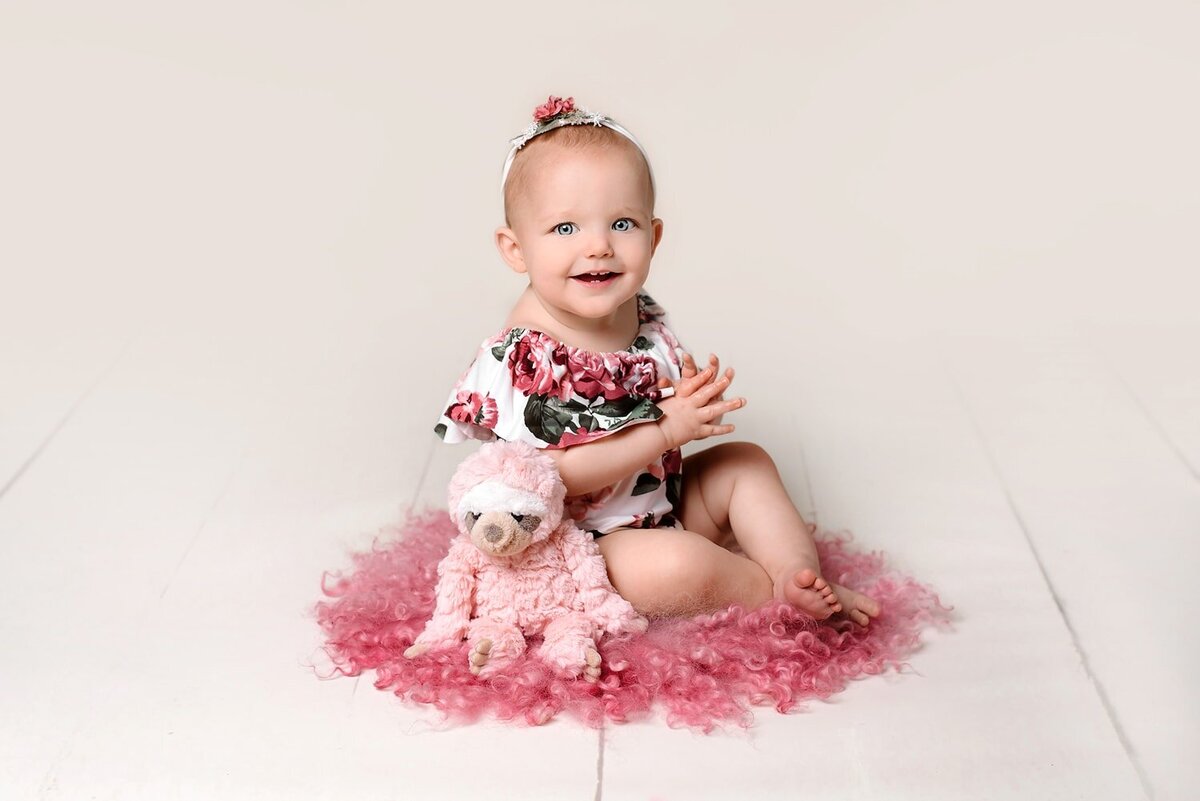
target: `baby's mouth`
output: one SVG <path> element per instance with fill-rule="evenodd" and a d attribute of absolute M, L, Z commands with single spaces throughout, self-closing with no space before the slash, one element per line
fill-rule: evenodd
<path fill-rule="evenodd" d="M 574 276 L 571 278 L 587 283 L 603 283 L 621 274 L 609 271 L 598 271 Z"/>

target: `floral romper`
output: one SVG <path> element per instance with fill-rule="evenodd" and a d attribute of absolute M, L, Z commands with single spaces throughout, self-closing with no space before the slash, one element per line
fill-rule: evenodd
<path fill-rule="evenodd" d="M 660 375 L 679 381 L 684 350 L 667 325 L 666 313 L 648 294 L 638 292 L 639 333 L 630 347 L 623 351 L 607 353 L 589 351 L 557 341 L 542 331 L 511 326 L 483 342 L 475 358 L 453 387 L 434 431 L 448 444 L 467 440 L 522 440 L 538 448 L 561 449 L 598 440 L 625 427 L 658 420 L 664 412 L 655 404 L 665 396 L 657 386 Z M 644 528 L 679 527 L 677 517 L 682 477 L 681 450 L 672 448 L 634 474 L 598 491 L 566 498 L 566 513 L 597 537 L 621 527 Z"/>

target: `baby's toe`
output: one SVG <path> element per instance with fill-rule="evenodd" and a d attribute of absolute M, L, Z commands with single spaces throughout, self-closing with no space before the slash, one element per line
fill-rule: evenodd
<path fill-rule="evenodd" d="M 836 611 L 831 607 L 837 600 L 826 585 L 823 590 L 816 587 L 816 582 L 825 582 L 808 568 L 795 572 L 784 585 L 782 592 L 783 600 L 819 620 L 826 618 Z"/>
<path fill-rule="evenodd" d="M 845 612 L 845 616 L 859 625 L 867 626 L 872 618 L 879 614 L 881 607 L 878 602 L 866 595 L 842 586 L 834 585 L 839 598 L 841 607 Z"/>
<path fill-rule="evenodd" d="M 814 583 L 820 579 L 813 569 L 805 568 L 793 574 L 792 581 L 796 586 L 805 589 L 813 588 Z"/>

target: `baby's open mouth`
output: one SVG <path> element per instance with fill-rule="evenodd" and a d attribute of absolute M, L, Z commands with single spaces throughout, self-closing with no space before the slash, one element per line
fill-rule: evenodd
<path fill-rule="evenodd" d="M 589 283 L 602 283 L 620 274 L 607 271 L 600 271 L 573 276 L 574 279 Z"/>

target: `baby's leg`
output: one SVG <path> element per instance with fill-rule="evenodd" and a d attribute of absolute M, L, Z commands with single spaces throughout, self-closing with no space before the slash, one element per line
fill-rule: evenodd
<path fill-rule="evenodd" d="M 752 609 L 771 599 L 773 591 L 771 579 L 756 562 L 731 552 L 698 533 L 678 529 L 662 528 L 658 529 L 618 529 L 596 539 L 614 587 L 640 613 L 648 617 L 693 614 L 715 611 L 736 603 Z"/>
<path fill-rule="evenodd" d="M 762 567 L 772 579 L 773 597 L 784 599 L 820 619 L 841 611 L 863 626 L 880 611 L 877 603 L 867 596 L 839 585 L 830 585 L 820 576 L 820 565 L 811 530 L 796 509 L 770 456 L 761 447 L 744 441 L 721 444 L 688 457 L 684 463 L 680 518 L 685 527 L 718 541 L 730 529 L 744 552 Z"/>

